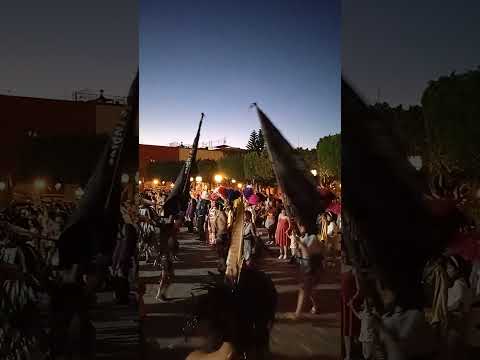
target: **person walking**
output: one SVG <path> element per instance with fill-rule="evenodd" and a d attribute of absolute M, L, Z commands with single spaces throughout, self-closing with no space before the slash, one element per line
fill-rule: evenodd
<path fill-rule="evenodd" d="M 300 235 L 294 238 L 297 243 L 301 255 L 296 259 L 299 265 L 300 275 L 300 287 L 297 300 L 297 307 L 295 312 L 292 317 L 293 321 L 299 319 L 305 305 L 305 300 L 308 299 L 312 302 L 312 307 L 310 311 L 313 314 L 317 313 L 318 309 L 313 293 L 313 289 L 318 283 L 320 275 L 323 269 L 323 257 L 320 245 L 315 234 L 308 234 L 306 228 L 303 224 L 299 224 Z"/>

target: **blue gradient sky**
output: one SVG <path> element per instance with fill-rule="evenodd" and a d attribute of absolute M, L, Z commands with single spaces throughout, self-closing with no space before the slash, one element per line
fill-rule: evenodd
<path fill-rule="evenodd" d="M 380 88 L 380 101 L 386 101 L 394 105 L 402 104 L 407 105 L 420 103 L 421 96 L 429 81 L 454 72 L 460 73 L 475 69 L 480 63 L 479 35 L 480 31 L 480 2 L 476 0 L 441 1 L 435 0 L 410 1 L 342 0 L 342 65 L 344 73 L 364 96 L 372 102 L 376 102 Z"/>
<path fill-rule="evenodd" d="M 58 0 L 39 1 L 26 0 L 3 3 L 0 13 L 0 42 L 3 50 L 0 59 L 0 93 L 22 96 L 62 99 L 72 99 L 72 91 L 87 88 L 94 90 L 104 89 L 106 94 L 121 96 L 126 96 L 138 67 L 138 3 L 134 0 L 84 0 L 77 2 Z"/>
<path fill-rule="evenodd" d="M 215 140 L 227 137 L 228 145 L 244 147 L 252 130 L 260 128 L 255 112 L 249 109 L 250 102 L 257 102 L 294 146 L 313 147 L 320 137 L 340 131 L 340 3 L 336 0 L 296 0 L 254 1 L 250 0 L 162 1 L 140 0 L 140 66 L 141 70 L 140 143 L 164 145 L 175 141 L 192 142 L 201 112 L 207 113 L 200 141 Z"/>

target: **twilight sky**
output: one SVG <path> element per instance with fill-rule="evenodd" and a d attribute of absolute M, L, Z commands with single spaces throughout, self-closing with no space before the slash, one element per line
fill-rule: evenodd
<path fill-rule="evenodd" d="M 291 143 L 295 146 L 314 147 L 320 137 L 340 131 L 340 2 L 336 0 L 274 0 L 210 0 L 206 1 L 190 0 L 164 1 L 140 0 L 140 125 L 140 143 L 165 145 L 175 141 L 192 142 L 201 112 L 206 114 L 201 141 L 217 140 L 226 137 L 228 145 L 244 147 L 252 130 L 260 128 L 255 112 L 248 107 L 253 102 L 257 102 Z"/>
<path fill-rule="evenodd" d="M 2 3 L 0 14 L 0 42 L 3 50 L 0 59 L 0 94 L 62 99 L 72 99 L 73 90 L 88 88 L 95 90 L 104 89 L 105 93 L 121 96 L 127 95 L 130 84 L 138 67 L 138 0 L 89 0 L 75 1 L 53 0 L 42 1 L 34 0 L 16 0 Z"/>
<path fill-rule="evenodd" d="M 394 105 L 402 104 L 407 105 L 420 103 L 422 93 L 428 82 L 455 71 L 459 73 L 476 68 L 480 63 L 480 48 L 479 44 L 480 24 L 480 2 L 476 0 L 441 1 L 436 0 L 410 1 L 342 0 L 342 71 L 366 99 L 375 102 L 380 88 L 380 101 L 386 101 Z"/>

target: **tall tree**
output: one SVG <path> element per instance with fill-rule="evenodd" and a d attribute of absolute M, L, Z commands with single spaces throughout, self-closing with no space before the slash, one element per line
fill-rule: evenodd
<path fill-rule="evenodd" d="M 471 177 L 480 179 L 480 144 L 478 140 L 480 136 L 480 128 L 477 123 L 480 116 L 480 73 L 479 69 L 460 74 L 453 73 L 448 76 L 443 76 L 434 81 L 430 81 L 428 86 L 424 92 L 421 100 L 427 129 L 429 154 L 432 159 L 440 159 L 448 166 L 456 165 L 463 169 Z M 437 163 L 433 166 L 432 171 L 439 167 Z"/>
<path fill-rule="evenodd" d="M 246 148 L 249 151 L 255 151 L 257 150 L 257 146 L 258 136 L 256 131 L 254 130 L 253 130 L 250 135 L 249 141 L 248 142 Z"/>
<path fill-rule="evenodd" d="M 275 181 L 275 175 L 273 171 L 272 164 L 265 149 L 262 153 L 258 153 L 254 151 L 249 153 L 244 156 L 244 168 L 245 178 L 249 180 L 254 180 L 261 183 L 266 184 L 273 184 Z"/>
<path fill-rule="evenodd" d="M 257 135 L 257 149 L 256 151 L 260 153 L 264 150 L 265 146 L 265 141 L 263 135 L 262 129 L 259 129 Z"/>
<path fill-rule="evenodd" d="M 335 134 L 320 138 L 317 144 L 317 156 L 320 168 L 324 172 L 328 175 L 333 176 L 340 178 L 341 172 L 341 139 L 340 134 Z"/>
<path fill-rule="evenodd" d="M 231 178 L 238 180 L 242 180 L 245 178 L 244 173 L 244 154 L 230 154 L 217 161 L 219 171 L 227 175 Z"/>

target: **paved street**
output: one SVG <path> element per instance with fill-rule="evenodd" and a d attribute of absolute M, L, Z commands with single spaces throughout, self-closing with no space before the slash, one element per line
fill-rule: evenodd
<path fill-rule="evenodd" d="M 128 360 L 135 359 L 139 359 L 140 349 L 140 341 L 138 317 L 138 307 L 136 303 L 128 305 L 118 305 L 114 303 L 113 294 L 110 292 L 97 293 L 98 302 L 91 312 L 93 324 L 96 330 L 96 359 Z"/>
<path fill-rule="evenodd" d="M 297 273 L 294 266 L 276 259 L 277 252 L 267 254 L 260 265 L 272 278 L 279 294 L 279 303 L 277 317 L 271 340 L 275 359 L 319 359 L 323 360 L 338 359 L 340 355 L 340 318 L 338 301 L 339 291 L 339 278 L 333 274 L 326 274 L 317 288 L 316 294 L 320 307 L 318 315 L 310 315 L 308 319 L 295 322 L 285 319 L 286 313 L 294 311 L 296 303 L 297 289 L 296 281 Z M 216 272 L 216 256 L 214 250 L 200 243 L 190 234 L 183 232 L 180 236 L 181 253 L 179 262 L 175 263 L 175 280 L 167 295 L 172 300 L 166 303 L 159 302 L 155 300 L 159 271 L 141 262 L 140 277 L 146 284 L 146 293 L 144 299 L 148 314 L 143 327 L 146 354 L 145 359 L 184 359 L 190 351 L 196 348 L 199 339 L 192 338 L 186 343 L 181 330 L 184 323 L 185 310 L 188 308 L 191 291 L 206 278 L 208 271 Z"/>

